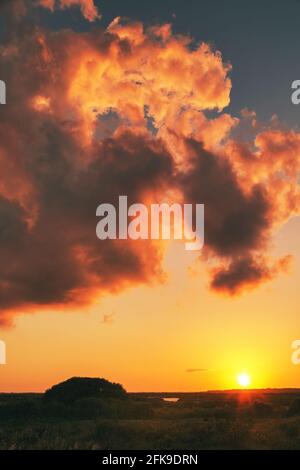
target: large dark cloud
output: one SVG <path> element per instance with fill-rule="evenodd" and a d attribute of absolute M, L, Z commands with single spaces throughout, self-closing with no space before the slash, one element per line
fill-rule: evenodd
<path fill-rule="evenodd" d="M 216 119 L 206 119 L 202 110 L 221 109 L 228 104 L 231 83 L 227 75 L 230 67 L 223 64 L 220 54 L 214 52 L 206 45 L 190 48 L 187 38 L 173 36 L 169 25 L 145 30 L 142 24 L 114 21 L 106 31 L 97 29 L 87 33 L 76 33 L 69 30 L 45 31 L 29 20 L 30 4 L 18 0 L 15 4 L 5 2 L 0 9 L 10 23 L 0 47 L 0 77 L 7 82 L 7 106 L 0 106 L 0 256 L 0 321 L 5 321 L 10 310 L 16 312 L 51 305 L 82 305 L 105 293 L 161 278 L 161 253 L 159 244 L 148 241 L 99 241 L 96 237 L 96 207 L 103 202 L 117 204 L 119 195 L 127 195 L 130 203 L 157 200 L 172 195 L 185 202 L 205 204 L 205 255 L 217 263 L 211 271 L 211 287 L 217 291 L 233 293 L 271 278 L 280 270 L 280 263 L 275 266 L 260 254 L 266 250 L 274 222 L 282 224 L 291 206 L 297 208 L 298 195 L 291 190 L 298 168 L 299 137 L 294 133 L 260 134 L 255 141 L 262 151 L 249 150 L 248 160 L 242 158 L 239 145 L 228 144 L 228 133 L 236 121 L 225 114 Z M 278 176 L 278 169 L 269 155 L 270 149 L 279 161 L 283 161 L 285 148 L 293 149 L 288 175 Z M 277 202 L 281 213 L 273 211 Z"/>

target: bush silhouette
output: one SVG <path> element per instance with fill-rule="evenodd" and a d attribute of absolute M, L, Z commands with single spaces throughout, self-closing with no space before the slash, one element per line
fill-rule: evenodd
<path fill-rule="evenodd" d="M 127 394 L 124 388 L 120 384 L 109 382 L 108 380 L 101 378 L 89 378 L 73 377 L 52 387 L 45 392 L 44 397 L 45 401 L 51 401 L 62 402 L 66 404 L 82 399 L 91 398 L 125 398 Z"/>

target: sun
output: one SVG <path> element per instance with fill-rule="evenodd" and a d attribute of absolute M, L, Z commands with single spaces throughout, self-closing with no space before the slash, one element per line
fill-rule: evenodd
<path fill-rule="evenodd" d="M 237 380 L 238 384 L 242 387 L 245 388 L 249 387 L 250 383 L 251 383 L 251 379 L 249 374 L 244 372 L 239 374 L 238 373 Z"/>

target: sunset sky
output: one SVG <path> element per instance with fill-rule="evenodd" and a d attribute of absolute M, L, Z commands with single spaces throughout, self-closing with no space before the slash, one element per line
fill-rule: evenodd
<path fill-rule="evenodd" d="M 299 106 L 291 104 L 291 82 L 300 78 L 299 55 L 299 0 L 243 3 L 238 0 L 171 0 L 145 2 L 130 0 L 13 0 L 0 3 L 0 77 L 7 85 L 7 104 L 0 107 L 0 337 L 7 345 L 7 364 L 0 367 L 0 392 L 42 391 L 53 384 L 73 376 L 103 377 L 123 384 L 128 391 L 190 391 L 237 388 L 237 374 L 249 373 L 252 387 L 300 387 L 300 367 L 291 363 L 291 343 L 300 337 L 300 244 L 300 192 L 299 188 L 300 154 Z M 205 205 L 205 246 L 201 252 L 187 252 L 182 241 L 120 240 L 99 241 L 96 236 L 96 207 L 101 203 L 114 203 L 124 193 L 131 202 L 180 202 Z"/>

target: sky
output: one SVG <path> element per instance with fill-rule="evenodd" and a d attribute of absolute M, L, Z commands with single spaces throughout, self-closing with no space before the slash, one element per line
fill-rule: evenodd
<path fill-rule="evenodd" d="M 0 3 L 0 77 L 7 85 L 7 105 L 0 105 L 0 339 L 6 343 L 7 365 L 0 365 L 0 392 L 43 391 L 55 383 L 73 376 L 103 377 L 122 384 L 128 391 L 193 391 L 237 388 L 237 374 L 248 373 L 253 388 L 300 387 L 300 367 L 291 362 L 291 343 L 300 337 L 299 312 L 300 252 L 299 246 L 300 212 L 299 172 L 300 158 L 299 107 L 291 103 L 291 82 L 300 78 L 298 41 L 300 2 L 256 1 L 242 5 L 238 0 L 218 1 L 167 0 L 150 2 L 102 0 L 13 0 Z M 181 241 L 121 240 L 99 240 L 96 236 L 96 207 L 103 202 L 114 203 L 124 193 L 130 202 L 180 202 L 205 205 L 205 243 L 202 252 L 188 252 Z"/>

